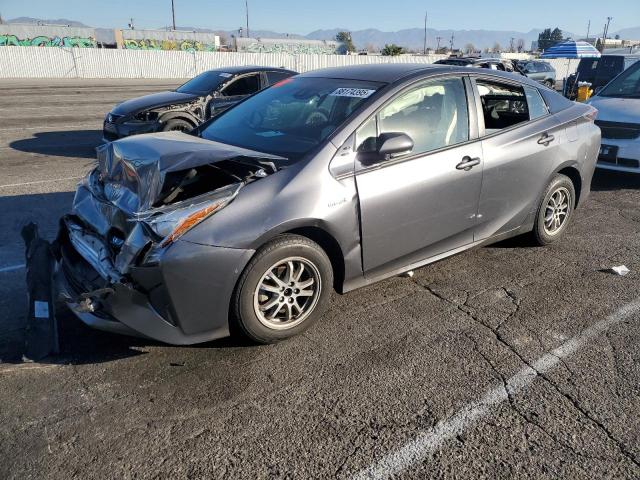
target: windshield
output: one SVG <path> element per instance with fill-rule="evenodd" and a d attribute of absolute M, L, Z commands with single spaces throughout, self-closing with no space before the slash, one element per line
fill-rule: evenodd
<path fill-rule="evenodd" d="M 195 77 L 179 87 L 175 91 L 180 93 L 184 93 L 201 95 L 205 95 L 218 88 L 220 84 L 229 80 L 234 75 L 221 71 L 207 71 Z"/>
<path fill-rule="evenodd" d="M 640 98 L 640 62 L 634 64 L 607 85 L 599 94 L 599 96 L 606 97 L 635 98 Z"/>
<path fill-rule="evenodd" d="M 365 81 L 322 78 L 309 78 L 303 77 L 286 79 L 251 97 L 219 116 L 201 132 L 201 137 L 207 139 L 284 157 L 290 160 L 297 160 L 316 147 L 337 129 L 351 114 L 380 88 L 383 84 Z"/>

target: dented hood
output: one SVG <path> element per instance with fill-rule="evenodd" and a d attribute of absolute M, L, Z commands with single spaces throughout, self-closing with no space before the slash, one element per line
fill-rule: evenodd
<path fill-rule="evenodd" d="M 131 214 L 151 208 L 160 196 L 167 173 L 187 170 L 200 166 L 238 158 L 248 158 L 270 160 L 286 160 L 281 157 L 203 139 L 180 132 L 164 132 L 130 137 L 98 147 L 97 151 L 99 176 L 105 199 L 126 213 Z"/>
<path fill-rule="evenodd" d="M 143 110 L 161 107 L 170 105 L 174 105 L 188 103 L 198 99 L 200 95 L 171 91 L 166 91 L 147 95 L 127 100 L 117 105 L 111 112 L 117 115 L 128 115 Z"/>

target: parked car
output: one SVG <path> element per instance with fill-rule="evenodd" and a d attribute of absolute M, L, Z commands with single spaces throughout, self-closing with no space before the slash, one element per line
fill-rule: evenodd
<path fill-rule="evenodd" d="M 523 74 L 532 79 L 550 88 L 554 89 L 556 84 L 556 71 L 548 62 L 527 60 L 525 61 L 519 61 L 518 65 Z"/>
<path fill-rule="evenodd" d="M 207 71 L 193 78 L 173 91 L 160 92 L 128 100 L 117 105 L 106 115 L 103 126 L 103 136 L 105 141 L 112 141 L 120 138 L 138 134 L 166 131 L 188 131 L 243 99 L 272 84 L 296 74 L 296 72 L 279 68 L 248 66 L 250 67 L 232 67 Z"/>
<path fill-rule="evenodd" d="M 614 78 L 640 59 L 640 55 L 603 55 L 599 58 L 584 58 L 580 60 L 575 74 L 570 75 L 567 79 L 565 88 L 566 96 L 571 99 L 576 99 L 577 87 L 576 82 L 586 82 L 591 83 L 591 88 L 596 93 Z"/>
<path fill-rule="evenodd" d="M 635 173 L 640 173 L 640 61 L 630 67 L 604 87 L 596 96 L 591 98 L 588 103 L 598 110 L 596 124 L 600 127 L 602 134 L 602 144 L 597 167 L 603 169 Z"/>
<path fill-rule="evenodd" d="M 457 57 L 453 56 L 446 59 L 442 59 L 433 63 L 440 65 L 447 65 L 469 67 L 485 68 L 493 70 L 504 71 L 509 72 L 522 73 L 519 69 L 515 61 L 507 59 L 472 57 Z"/>
<path fill-rule="evenodd" d="M 408 64 L 377 64 L 319 70 L 288 78 L 249 98 L 189 133 L 171 132 L 134 136 L 98 148 L 98 165 L 78 186 L 71 213 L 63 218 L 58 240 L 56 276 L 59 290 L 76 316 L 96 328 L 138 334 L 172 344 L 189 344 L 223 337 L 234 329 L 263 344 L 301 333 L 323 314 L 333 288 L 342 293 L 408 271 L 465 250 L 527 232 L 542 246 L 561 238 L 575 211 L 588 195 L 600 143 L 600 130 L 593 124 L 594 108 L 571 101 L 525 77 L 491 70 Z"/>

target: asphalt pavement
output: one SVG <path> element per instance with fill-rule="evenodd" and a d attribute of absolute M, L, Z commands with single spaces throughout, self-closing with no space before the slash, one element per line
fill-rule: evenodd
<path fill-rule="evenodd" d="M 59 216 L 69 209 L 76 181 L 92 167 L 104 115 L 118 101 L 176 86 L 176 81 L 96 80 L 42 81 L 4 80 L 0 87 L 0 478 L 387 478 L 640 478 L 640 177 L 596 173 L 589 201 L 578 211 L 562 242 L 540 249 L 522 237 L 464 253 L 416 271 L 414 278 L 393 278 L 342 296 L 334 295 L 328 313 L 304 335 L 273 346 L 252 346 L 239 339 L 226 339 L 198 346 L 176 347 L 93 331 L 63 310 L 59 311 L 61 354 L 36 363 L 21 362 L 27 310 L 23 247 L 19 232 L 24 223 L 36 220 L 44 237 L 54 237 Z M 626 277 L 613 274 L 606 269 L 623 263 L 632 271 Z"/>

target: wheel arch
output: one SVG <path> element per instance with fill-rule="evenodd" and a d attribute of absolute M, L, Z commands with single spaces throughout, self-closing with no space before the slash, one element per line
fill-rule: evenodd
<path fill-rule="evenodd" d="M 194 129 L 201 123 L 199 119 L 195 116 L 186 111 L 170 111 L 160 114 L 158 120 L 164 124 L 170 120 L 178 119 L 191 123 Z"/>
<path fill-rule="evenodd" d="M 250 247 L 256 251 L 261 247 L 278 236 L 284 234 L 293 234 L 308 238 L 318 244 L 328 256 L 332 266 L 334 279 L 334 289 L 341 293 L 345 278 L 345 255 L 338 240 L 323 224 L 322 220 L 306 219 L 302 219 L 297 221 L 285 223 L 267 232 L 256 240 Z"/>
<path fill-rule="evenodd" d="M 561 168 L 554 173 L 561 174 L 566 176 L 570 179 L 573 184 L 576 196 L 574 204 L 574 208 L 577 208 L 579 204 L 582 188 L 582 178 L 580 172 L 576 167 L 572 165 L 568 165 Z"/>

